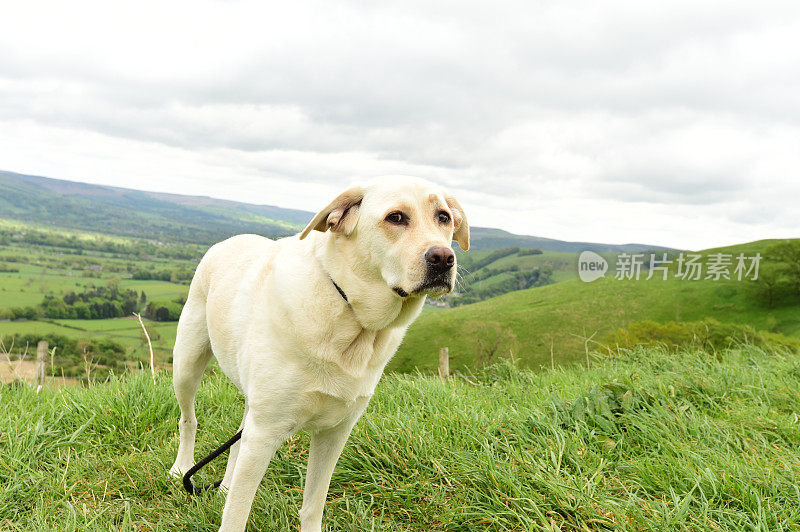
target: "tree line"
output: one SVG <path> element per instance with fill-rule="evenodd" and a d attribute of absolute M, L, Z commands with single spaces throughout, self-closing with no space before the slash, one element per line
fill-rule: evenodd
<path fill-rule="evenodd" d="M 85 238 L 72 234 L 64 234 L 55 232 L 32 229 L 27 228 L 0 228 L 0 245 L 9 245 L 13 243 L 22 243 L 39 246 L 45 246 L 63 248 L 63 252 L 69 254 L 82 254 L 86 251 L 102 252 L 144 258 L 153 257 L 179 259 L 199 259 L 206 250 L 207 246 L 190 243 L 171 242 L 167 243 L 141 239 L 128 239 L 124 241 L 103 237 Z"/>
<path fill-rule="evenodd" d="M 137 269 L 132 272 L 132 279 L 137 280 L 158 280 L 176 283 L 178 283 L 191 280 L 195 271 L 187 268 L 180 268 L 176 270 L 163 269 L 161 270 L 155 270 Z"/>
<path fill-rule="evenodd" d="M 154 321 L 176 321 L 179 317 L 186 299 L 182 296 L 170 301 L 148 302 L 144 291 L 139 292 L 131 289 L 120 289 L 117 282 L 113 281 L 104 286 L 90 287 L 79 293 L 71 291 L 62 296 L 46 295 L 38 306 L 16 307 L 0 309 L 0 319 L 19 320 L 33 320 L 42 318 L 55 319 L 107 319 L 131 316 L 135 311 Z"/>

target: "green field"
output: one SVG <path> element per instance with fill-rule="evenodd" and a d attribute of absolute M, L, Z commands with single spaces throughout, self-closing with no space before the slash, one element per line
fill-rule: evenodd
<path fill-rule="evenodd" d="M 105 284 L 102 280 L 60 275 L 56 273 L 40 274 L 25 274 L 21 273 L 0 273 L 0 308 L 35 305 L 41 302 L 44 294 L 62 295 L 70 291 L 78 291 L 89 286 Z M 146 292 L 149 300 L 157 301 L 171 300 L 188 292 L 188 285 L 160 281 L 123 279 L 120 283 L 120 287 Z M 116 278 L 109 276 L 104 279 Z"/>
<path fill-rule="evenodd" d="M 669 321 L 694 321 L 709 317 L 724 322 L 753 325 L 756 329 L 771 331 L 794 337 L 800 337 L 800 308 L 793 306 L 768 309 L 754 301 L 748 283 L 739 281 L 626 280 L 604 278 L 591 283 L 576 280 L 510 293 L 478 303 L 421 316 L 411 327 L 389 368 L 396 371 L 431 370 L 437 366 L 439 347 L 449 346 L 453 365 L 460 367 L 473 364 L 476 351 L 480 351 L 480 341 L 488 334 L 500 334 L 511 339 L 503 344 L 504 351 L 513 350 L 527 367 L 550 366 L 551 340 L 556 363 L 580 361 L 585 357 L 585 339 L 594 335 L 594 340 L 601 340 L 606 333 L 640 320 Z"/>
<path fill-rule="evenodd" d="M 159 304 L 179 299 L 188 292 L 188 281 L 172 282 L 157 280 L 135 280 L 130 278 L 134 271 L 193 270 L 204 248 L 199 246 L 171 245 L 179 251 L 185 249 L 196 255 L 192 258 L 178 258 L 141 254 L 138 241 L 130 238 L 80 231 L 47 228 L 18 222 L 1 221 L 0 227 L 11 235 L 33 233 L 44 235 L 51 239 L 52 243 L 32 243 L 12 238 L 0 244 L 0 269 L 13 270 L 0 272 L 0 310 L 18 307 L 37 307 L 46 296 L 60 298 L 71 292 L 79 293 L 116 282 L 121 290 L 135 290 L 137 294 L 145 293 L 148 302 Z M 51 319 L 0 321 L 0 337 L 4 336 L 32 334 L 37 335 L 54 334 L 74 339 L 112 339 L 126 349 L 125 360 L 138 361 L 149 355 L 139 322 L 130 316 L 120 318 L 83 320 Z M 156 356 L 156 362 L 162 364 L 169 362 L 175 337 L 176 321 L 155 322 L 147 320 L 147 324 Z M 140 246 L 150 253 L 158 253 L 167 247 L 145 243 Z M 117 247 L 108 251 L 90 248 L 106 246 Z M 15 350 L 24 346 L 16 345 Z"/>
<path fill-rule="evenodd" d="M 22 335 L 29 334 L 45 335 L 50 333 L 76 339 L 109 338 L 119 343 L 128 350 L 131 359 L 138 359 L 148 351 L 139 322 L 134 319 L 122 318 L 105 320 L 63 320 L 41 321 L 37 320 L 23 321 L 0 321 L 0 336 L 18 334 Z M 147 321 L 146 326 L 151 337 L 151 341 L 158 362 L 165 362 L 170 359 L 175 338 L 177 322 L 160 323 Z"/>
<path fill-rule="evenodd" d="M 800 525 L 800 392 L 800 357 L 742 345 L 726 353 L 684 352 L 670 354 L 658 349 L 636 349 L 599 360 L 590 372 L 578 367 L 540 372 L 517 370 L 507 363 L 444 383 L 433 376 L 385 375 L 364 417 L 358 422 L 333 474 L 324 523 L 329 531 L 384 531 L 721 530 L 796 530 Z M 168 374 L 162 373 L 154 383 L 145 372 L 90 387 L 46 389 L 39 394 L 26 384 L 2 388 L 0 424 L 0 528 L 18 530 L 217 530 L 224 501 L 216 491 L 191 499 L 167 472 L 177 448 L 177 409 Z M 298 433 L 276 453 L 254 501 L 249 530 L 297 530 L 309 436 Z M 243 408 L 241 397 L 222 375 L 206 377 L 198 395 L 198 457 L 233 434 Z M 223 458 L 210 465 L 201 482 L 220 478 L 226 464 Z"/>

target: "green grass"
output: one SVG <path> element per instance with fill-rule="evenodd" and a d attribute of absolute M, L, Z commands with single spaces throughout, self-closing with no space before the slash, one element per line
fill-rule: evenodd
<path fill-rule="evenodd" d="M 42 302 L 43 298 L 41 292 L 33 290 L 17 289 L 6 287 L 4 289 L 0 289 L 0 308 L 35 306 Z M 0 282 L 4 282 L 2 279 Z M 9 274 L 1 274 L 5 275 Z"/>
<path fill-rule="evenodd" d="M 324 519 L 329 531 L 616 530 L 788 530 L 800 528 L 800 392 L 800 358 L 744 346 L 716 357 L 703 352 L 665 353 L 659 349 L 635 350 L 596 363 L 590 371 L 577 367 L 534 373 L 503 364 L 466 378 L 457 377 L 444 384 L 435 377 L 386 375 L 345 449 L 333 476 Z M 46 389 L 38 395 L 27 385 L 0 388 L 0 528 L 26 530 L 217 530 L 224 498 L 215 492 L 190 499 L 167 473 L 177 447 L 177 409 L 167 374 L 152 382 L 147 374 L 138 374 L 88 388 Z M 297 530 L 309 437 L 299 433 L 278 451 L 256 496 L 248 530 Z M 242 411 L 242 400 L 222 375 L 206 377 L 198 396 L 199 457 L 233 433 Z M 220 477 L 225 465 L 223 459 L 212 464 L 204 480 Z"/>
<path fill-rule="evenodd" d="M 78 338 L 87 337 L 86 331 L 75 329 L 60 326 L 54 323 L 32 320 L 29 321 L 0 321 L 0 336 L 18 334 L 24 335 L 27 334 L 46 334 L 50 333 L 59 334 L 73 338 Z"/>
<path fill-rule="evenodd" d="M 19 273 L 0 273 L 0 308 L 6 308 L 24 306 L 37 306 L 43 299 L 45 294 L 50 293 L 57 295 L 62 295 L 70 291 L 78 292 L 84 290 L 86 286 L 93 285 L 104 286 L 110 277 L 97 279 L 82 278 L 78 275 L 72 276 L 56 273 L 50 273 L 43 275 L 38 271 L 24 272 L 31 267 L 24 264 L 20 266 L 14 265 L 21 268 Z M 139 292 L 144 291 L 149 301 L 169 301 L 187 293 L 189 285 L 153 280 L 142 280 L 122 279 L 119 286 L 124 289 L 133 289 Z"/>
<path fill-rule="evenodd" d="M 44 299 L 45 294 L 63 295 L 70 291 L 79 292 L 92 285 L 102 286 L 106 284 L 110 278 L 114 278 L 113 272 L 102 278 L 84 278 L 80 276 L 80 272 L 59 271 L 48 268 L 46 273 L 42 273 L 40 269 L 27 264 L 14 264 L 13 266 L 20 269 L 19 273 L 0 273 L 0 308 L 36 306 Z M 136 290 L 138 292 L 144 291 L 147 296 L 148 301 L 168 301 L 179 297 L 189 292 L 189 285 L 159 281 L 141 281 L 130 279 L 121 279 L 120 288 Z"/>
<path fill-rule="evenodd" d="M 82 278 L 79 272 L 71 275 L 66 272 L 55 272 L 48 268 L 44 274 L 41 267 L 35 267 L 31 265 L 13 263 L 14 268 L 19 268 L 19 273 L 0 273 L 0 308 L 5 308 L 19 306 L 35 306 L 40 303 L 46 293 L 62 294 L 71 291 L 78 291 L 89 284 L 102 284 L 106 282 L 99 279 L 92 279 Z"/>
<path fill-rule="evenodd" d="M 81 329 L 89 333 L 88 337 L 110 337 L 131 348 L 144 349 L 144 344 L 142 339 L 141 326 L 136 318 L 116 318 L 103 320 L 52 320 L 56 323 L 71 328 Z M 154 348 L 165 353 L 171 354 L 175 339 L 177 327 L 177 322 L 156 322 L 145 320 L 145 324 L 148 329 Z M 76 330 L 79 336 L 87 336 L 86 334 Z M 63 326 L 56 331 L 64 331 Z M 0 324 L 0 330 L 2 330 L 2 324 Z"/>
<path fill-rule="evenodd" d="M 567 363 L 581 360 L 585 355 L 584 338 L 595 334 L 594 340 L 598 340 L 611 331 L 640 320 L 669 321 L 695 321 L 710 317 L 722 322 L 749 324 L 760 330 L 768 330 L 795 337 L 800 336 L 800 312 L 796 306 L 768 309 L 754 301 L 746 281 L 688 281 L 676 280 L 626 281 L 604 278 L 591 283 L 585 283 L 575 280 L 505 294 L 482 302 L 423 315 L 411 326 L 397 354 L 388 367 L 394 371 L 433 370 L 438 365 L 438 347 L 448 346 L 453 357 L 452 363 L 456 368 L 472 364 L 488 326 L 514 337 L 502 347 L 515 351 L 527 367 L 550 366 L 551 339 L 554 347 L 555 363 Z"/>
<path fill-rule="evenodd" d="M 491 288 L 501 283 L 512 276 L 507 272 L 503 272 L 498 274 L 479 281 L 473 283 L 473 287 L 476 289 L 484 289 Z"/>

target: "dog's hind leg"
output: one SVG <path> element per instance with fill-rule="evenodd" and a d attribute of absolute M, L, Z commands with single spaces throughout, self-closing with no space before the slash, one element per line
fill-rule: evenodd
<path fill-rule="evenodd" d="M 179 320 L 175 345 L 173 352 L 173 385 L 181 412 L 179 427 L 180 440 L 176 459 L 169 473 L 179 478 L 194 465 L 194 451 L 197 423 L 195 413 L 195 397 L 204 371 L 212 355 L 208 333 L 204 298 L 194 297 L 190 288 L 190 294 Z"/>
<path fill-rule="evenodd" d="M 231 484 L 236 463 L 238 456 L 240 445 L 240 440 L 230 447 L 226 470 L 219 490 L 227 492 L 229 489 Z M 243 419 L 238 430 L 243 430 L 246 417 L 247 417 L 248 409 L 247 403 L 245 401 L 245 407 Z"/>

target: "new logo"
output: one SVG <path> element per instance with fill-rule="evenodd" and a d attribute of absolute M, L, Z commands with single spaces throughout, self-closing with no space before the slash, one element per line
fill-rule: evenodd
<path fill-rule="evenodd" d="M 579 278 L 584 282 L 591 282 L 601 277 L 603 277 L 608 270 L 608 263 L 603 257 L 592 251 L 583 251 L 580 255 L 578 261 L 578 270 Z"/>

